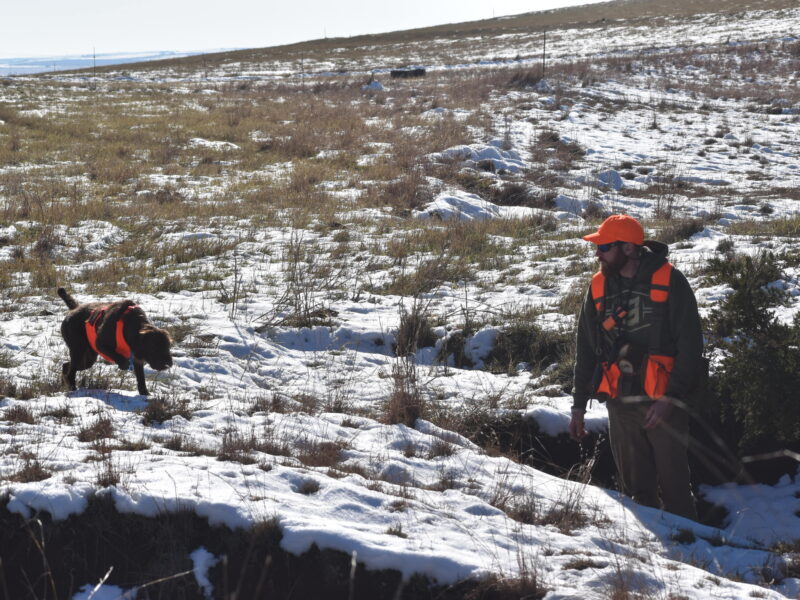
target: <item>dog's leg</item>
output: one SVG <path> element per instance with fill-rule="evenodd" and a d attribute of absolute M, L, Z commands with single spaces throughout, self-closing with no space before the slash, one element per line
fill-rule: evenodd
<path fill-rule="evenodd" d="M 72 368 L 72 361 L 63 363 L 62 368 L 62 379 L 64 383 L 71 392 L 77 389 L 75 382 L 76 374 L 76 370 Z"/>
<path fill-rule="evenodd" d="M 136 377 L 138 392 L 141 395 L 147 396 L 149 393 L 146 386 L 144 370 L 143 363 L 136 359 L 134 361 L 134 372 Z"/>
<path fill-rule="evenodd" d="M 80 370 L 85 370 L 89 368 L 96 362 L 97 356 L 92 350 L 88 349 L 76 354 L 70 351 L 70 361 L 62 364 L 62 371 L 64 382 L 68 385 L 69 390 L 73 391 L 77 389 L 76 384 L 76 372 Z"/>

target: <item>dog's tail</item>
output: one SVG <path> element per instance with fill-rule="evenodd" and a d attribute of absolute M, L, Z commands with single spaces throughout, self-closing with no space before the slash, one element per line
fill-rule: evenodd
<path fill-rule="evenodd" d="M 67 306 L 70 310 L 75 308 L 79 305 L 76 301 L 63 287 L 59 287 L 57 290 L 58 295 L 63 299 Z"/>

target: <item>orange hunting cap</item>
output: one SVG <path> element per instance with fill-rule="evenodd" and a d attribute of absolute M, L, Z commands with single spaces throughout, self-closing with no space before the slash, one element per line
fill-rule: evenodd
<path fill-rule="evenodd" d="M 618 241 L 632 243 L 639 246 L 643 245 L 644 241 L 644 231 L 642 226 L 637 220 L 630 216 L 626 215 L 612 215 L 605 220 L 599 227 L 597 232 L 585 236 L 581 239 L 597 244 L 603 244 L 612 243 Z"/>

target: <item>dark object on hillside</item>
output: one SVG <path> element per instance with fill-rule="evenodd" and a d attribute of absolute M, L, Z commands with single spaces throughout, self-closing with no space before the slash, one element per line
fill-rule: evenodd
<path fill-rule="evenodd" d="M 450 585 L 442 585 L 420 573 L 405 577 L 399 570 L 368 568 L 349 553 L 331 549 L 320 549 L 315 543 L 303 554 L 291 554 L 281 546 L 282 534 L 277 519 L 260 521 L 250 528 L 232 528 L 213 524 L 190 510 L 162 511 L 154 517 L 118 512 L 110 495 L 89 497 L 86 509 L 65 519 L 54 520 L 46 511 L 37 512 L 36 524 L 0 505 L 0 546 L 3 550 L 2 598 L 73 598 L 82 582 L 100 580 L 106 573 L 108 585 L 146 588 L 146 598 L 167 598 L 175 600 L 197 600 L 208 597 L 192 574 L 191 552 L 202 545 L 213 555 L 226 557 L 207 569 L 207 577 L 218 598 L 245 598 L 249 600 L 323 598 L 327 600 L 382 600 L 430 598 L 441 600 L 461 600 L 465 598 L 504 598 L 513 596 L 490 595 L 497 583 L 495 578 L 469 579 Z M 547 591 L 541 587 L 531 592 L 531 581 L 525 580 L 525 598 L 542 598 Z"/>
<path fill-rule="evenodd" d="M 63 288 L 58 288 L 57 292 L 70 310 L 61 325 L 61 332 L 69 350 L 70 360 L 62 365 L 63 378 L 71 391 L 76 389 L 76 371 L 90 369 L 100 353 L 106 360 L 117 364 L 120 369 L 127 370 L 132 361 L 139 394 L 148 395 L 144 377 L 144 362 L 148 363 L 153 369 L 160 371 L 172 366 L 170 347 L 172 340 L 167 332 L 152 325 L 141 308 L 128 299 L 110 303 L 90 303 L 80 304 Z"/>
<path fill-rule="evenodd" d="M 426 74 L 426 69 L 422 67 L 403 67 L 405 68 L 393 69 L 389 72 L 392 78 L 409 78 L 424 77 Z"/>

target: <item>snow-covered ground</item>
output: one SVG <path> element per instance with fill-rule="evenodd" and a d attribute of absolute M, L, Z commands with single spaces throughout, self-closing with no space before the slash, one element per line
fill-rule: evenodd
<path fill-rule="evenodd" d="M 6 415 L 27 408 L 34 422 L 0 420 L 0 486 L 11 510 L 27 516 L 45 510 L 58 519 L 83 511 L 92 495 L 111 495 L 118 510 L 147 515 L 188 508 L 216 523 L 245 528 L 276 517 L 287 552 L 302 553 L 313 544 L 355 554 L 367 567 L 425 574 L 442 583 L 495 574 L 514 579 L 535 568 L 550 599 L 609 597 L 622 572 L 630 588 L 647 597 L 723 598 L 799 597 L 800 578 L 764 581 L 785 560 L 772 548 L 800 540 L 800 475 L 789 472 L 775 487 L 728 485 L 701 490 L 706 499 L 730 511 L 725 527 L 716 529 L 635 504 L 615 492 L 548 475 L 505 457 L 492 456 L 464 437 L 421 418 L 411 427 L 383 422 L 399 363 L 392 348 L 407 298 L 373 292 L 398 274 L 396 264 L 368 270 L 353 259 L 332 289 L 317 289 L 309 271 L 336 248 L 335 232 L 274 226 L 248 228 L 235 219 L 179 224 L 154 247 L 153 254 L 173 243 L 230 244 L 231 250 L 182 265 L 182 274 L 219 272 L 218 288 L 149 293 L 121 288 L 176 337 L 173 368 L 162 374 L 148 373 L 153 397 L 185 410 L 159 424 L 144 422 L 148 400 L 134 393 L 133 376 L 106 365 L 93 367 L 92 377 L 106 385 L 1 401 Z M 800 187 L 800 104 L 775 97 L 755 111 L 755 100 L 700 92 L 712 77 L 710 63 L 679 65 L 671 61 L 658 71 L 638 70 L 625 80 L 557 78 L 528 89 L 497 90 L 488 103 L 501 138 L 488 134 L 468 145 L 444 147 L 425 158 L 431 163 L 478 169 L 489 180 L 559 167 L 557 157 L 537 154 L 536 142 L 544 129 L 555 131 L 559 143 L 578 145 L 584 153 L 552 189 L 534 184 L 532 191 L 553 192 L 553 207 L 499 206 L 471 192 L 434 181 L 435 198 L 407 216 L 421 227 L 513 219 L 528 223 L 546 216 L 560 237 L 515 246 L 514 274 L 507 276 L 488 268 L 471 281 L 447 281 L 421 296 L 431 314 L 442 315 L 435 346 L 419 349 L 413 361 L 419 389 L 428 402 L 455 412 L 492 399 L 503 410 L 520 410 L 551 436 L 566 433 L 571 397 L 546 385 L 548 376 L 521 364 L 515 374 L 493 374 L 482 368 L 502 326 L 496 315 L 530 306 L 543 329 L 571 329 L 574 317 L 559 313 L 559 301 L 585 283 L 592 264 L 592 249 L 579 240 L 587 209 L 629 213 L 655 224 L 658 217 L 703 218 L 704 229 L 672 249 L 671 260 L 689 276 L 704 312 L 728 291 L 705 286 L 697 270 L 727 239 L 741 252 L 798 250 L 797 240 L 730 234 L 732 224 L 800 215 L 800 206 L 790 192 Z M 27 296 L 23 313 L 5 310 L 0 321 L 2 375 L 21 389 L 57 379 L 66 354 L 58 329 L 64 307 L 54 294 Z M 679 47 L 755 41 L 798 44 L 800 10 L 700 17 L 663 26 L 657 37 Z M 548 41 L 554 57 L 586 57 L 604 53 L 670 52 L 665 43 L 653 47 L 653 31 L 616 24 L 606 30 L 554 31 Z M 103 260 L 107 249 L 132 235 L 108 222 L 87 219 L 75 227 L 57 226 L 58 254 L 72 261 L 60 272 L 65 278 Z M 333 182 L 328 192 L 353 200 L 351 209 L 335 214 L 353 244 L 401 242 L 409 225 L 387 211 L 357 206 L 362 189 L 339 188 Z M 515 56 L 531 39 L 464 40 L 464 52 L 432 68 L 497 68 L 497 61 L 478 65 L 482 56 Z M 470 316 L 483 323 L 466 342 L 469 370 L 436 360 L 438 352 Z M 167 81 L 197 95 L 196 81 L 229 77 L 226 72 L 187 75 L 128 72 L 131 81 Z M 101 420 L 110 422 L 112 452 L 97 462 L 98 448 L 78 436 Z M 778 314 L 787 323 L 800 311 L 800 274 L 790 267 L 782 284 L 792 299 Z M 326 324 L 292 328 L 286 319 L 298 305 L 325 310 Z M 227 65 L 243 77 L 274 77 L 295 70 L 294 65 Z M 240 148 L 229 141 L 194 137 L 190 147 L 233 154 Z M 51 475 L 42 481 L 18 483 L 11 478 L 33 460 Z M 543 517 L 563 509 L 587 516 L 580 525 L 559 528 Z M 175 178 L 177 191 L 199 202 L 214 196 L 202 180 L 192 187 Z M 199 549 L 193 557 L 200 586 L 210 589 L 204 573 L 215 560 Z M 782 88 L 768 72 L 753 81 L 754 97 Z M 588 427 L 599 432 L 607 426 L 604 406 L 594 405 L 587 416 Z M 11 239 L 30 228 L 30 222 L 1 223 L 0 236 Z M 424 119 L 464 118 L 455 109 L 426 110 Z M 386 78 L 363 93 L 391 94 L 392 82 Z M 524 506 L 534 513 L 533 525 L 512 517 Z M 36 172 L 31 165 L 6 165 L 0 172 Z M 14 101 L 14 89 L 0 88 L 0 102 Z M 71 286 L 79 301 L 97 300 L 79 287 Z M 110 470 L 118 475 L 113 486 L 98 483 Z M 4 244 L 0 256 L 9 260 L 14 247 Z M 437 55 L 429 45 L 418 63 Z M 112 598 L 123 592 L 106 586 L 107 597 Z M 284 175 L 292 165 L 280 164 L 275 171 Z M 289 258 L 302 247 L 307 259 Z"/>

